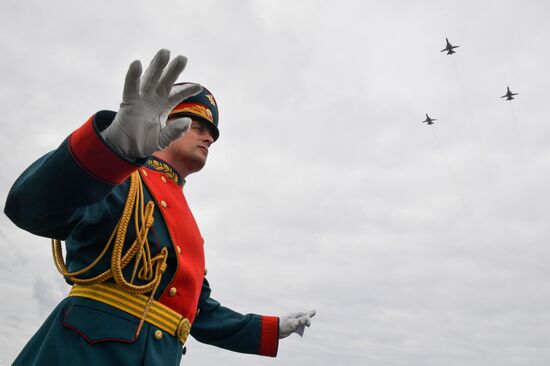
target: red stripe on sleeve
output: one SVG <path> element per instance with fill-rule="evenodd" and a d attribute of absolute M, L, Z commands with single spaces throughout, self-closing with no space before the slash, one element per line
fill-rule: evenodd
<path fill-rule="evenodd" d="M 265 356 L 276 357 L 278 349 L 279 331 L 279 318 L 270 316 L 261 316 L 261 324 L 260 345 L 259 354 Z"/>
<path fill-rule="evenodd" d="M 111 184 L 117 185 L 121 183 L 134 171 L 139 167 L 124 160 L 111 150 L 96 132 L 93 125 L 94 115 L 87 122 L 69 136 L 69 149 L 73 157 L 81 167 L 98 179 Z"/>

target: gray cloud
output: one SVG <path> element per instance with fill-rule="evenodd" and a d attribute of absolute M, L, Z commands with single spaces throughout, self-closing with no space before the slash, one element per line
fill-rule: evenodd
<path fill-rule="evenodd" d="M 215 297 L 240 311 L 277 314 L 316 307 L 318 313 L 303 339 L 294 336 L 281 341 L 278 360 L 233 354 L 190 341 L 186 362 L 203 365 L 333 364 L 420 365 L 546 365 L 550 348 L 547 341 L 550 294 L 548 284 L 547 211 L 549 112 L 547 102 L 548 4 L 544 2 L 463 2 L 368 3 L 348 0 L 337 4 L 312 1 L 294 3 L 265 1 L 149 3 L 145 2 L 67 2 L 60 6 L 29 0 L 5 6 L 0 18 L 3 82 L 0 88 L 4 132 L 0 137 L 4 170 L 0 180 L 2 202 L 16 176 L 32 161 L 53 147 L 98 109 L 117 109 L 126 66 L 137 57 L 145 64 L 160 46 L 189 56 L 189 65 L 181 79 L 201 81 L 218 97 L 222 138 L 214 145 L 205 171 L 190 177 L 185 191 L 206 240 L 207 266 Z M 0 362 L 10 363 L 66 289 L 53 268 L 47 241 L 24 233 L 3 217 L 0 221 L 0 270 L 3 293 Z M 440 53 L 446 37 L 461 46 L 452 57 Z M 520 94 L 512 105 L 500 99 L 507 85 Z M 421 123 L 426 112 L 439 121 L 430 129 Z"/>

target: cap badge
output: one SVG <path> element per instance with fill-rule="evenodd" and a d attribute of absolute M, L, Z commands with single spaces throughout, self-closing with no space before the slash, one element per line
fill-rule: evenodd
<path fill-rule="evenodd" d="M 206 94 L 206 96 L 210 102 L 213 106 L 216 106 L 216 103 L 213 96 L 210 94 Z"/>

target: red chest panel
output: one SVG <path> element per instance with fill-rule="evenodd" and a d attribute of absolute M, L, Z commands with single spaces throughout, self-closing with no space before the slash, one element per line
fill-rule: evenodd
<path fill-rule="evenodd" d="M 181 314 L 193 322 L 196 314 L 197 306 L 204 276 L 205 261 L 204 256 L 203 239 L 185 198 L 181 187 L 165 178 L 164 174 L 141 167 L 140 171 L 144 182 L 153 196 L 167 226 L 172 242 L 178 265 L 174 276 L 163 292 L 159 300 L 160 302 Z"/>

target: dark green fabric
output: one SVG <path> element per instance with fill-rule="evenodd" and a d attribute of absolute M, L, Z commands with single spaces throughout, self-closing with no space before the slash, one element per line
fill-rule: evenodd
<path fill-rule="evenodd" d="M 199 302 L 200 313 L 196 319 L 191 330 L 191 335 L 196 339 L 201 342 L 213 345 L 230 350 L 246 353 L 258 354 L 260 334 L 260 316 L 255 314 L 249 314 L 243 315 L 223 306 L 217 301 L 210 297 L 211 290 L 208 282 L 205 277 L 203 284 Z"/>

